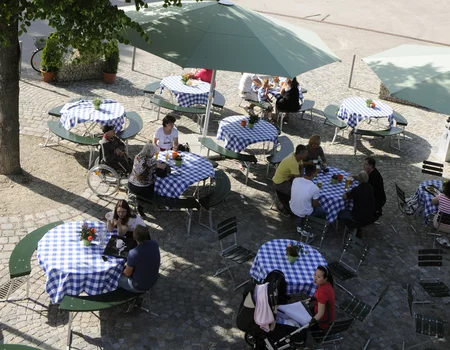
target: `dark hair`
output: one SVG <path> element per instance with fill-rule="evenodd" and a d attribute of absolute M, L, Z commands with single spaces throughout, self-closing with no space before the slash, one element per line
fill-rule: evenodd
<path fill-rule="evenodd" d="M 310 177 L 314 175 L 316 171 L 316 165 L 312 164 L 308 164 L 307 166 L 306 164 L 305 171 L 305 175 L 309 177 Z"/>
<path fill-rule="evenodd" d="M 299 84 L 295 76 L 291 81 L 291 87 L 294 88 L 298 87 Z"/>
<path fill-rule="evenodd" d="M 140 225 L 137 225 L 134 231 L 134 237 L 138 243 L 141 243 L 149 239 L 150 237 L 149 233 L 148 228 Z"/>
<path fill-rule="evenodd" d="M 316 268 L 319 270 L 323 272 L 324 273 L 324 277 L 332 286 L 334 289 L 334 284 L 333 277 L 328 267 L 320 265 Z"/>
<path fill-rule="evenodd" d="M 304 152 L 307 152 L 307 147 L 304 145 L 299 145 L 296 147 L 295 154 L 297 155 Z"/>
<path fill-rule="evenodd" d="M 102 128 L 103 133 L 110 132 L 108 131 L 114 130 L 114 126 L 110 125 L 104 125 Z"/>
<path fill-rule="evenodd" d="M 173 123 L 173 125 L 176 121 L 176 118 L 171 114 L 166 115 L 163 119 L 162 122 L 163 127 L 166 127 L 168 124 Z"/>
<path fill-rule="evenodd" d="M 443 194 L 448 197 L 450 197 L 450 185 L 448 181 L 446 182 L 444 182 L 443 189 Z"/>
<path fill-rule="evenodd" d="M 376 164 L 376 160 L 372 157 L 366 157 L 365 160 L 370 165 L 374 168 L 375 168 Z"/>
<path fill-rule="evenodd" d="M 116 204 L 114 211 L 114 219 L 117 220 L 119 219 L 117 212 L 117 209 L 120 208 L 127 210 L 127 214 L 126 215 L 122 221 L 123 224 L 127 224 L 130 217 L 134 218 L 137 216 L 136 215 L 131 209 L 127 201 L 125 200 L 119 200 Z"/>

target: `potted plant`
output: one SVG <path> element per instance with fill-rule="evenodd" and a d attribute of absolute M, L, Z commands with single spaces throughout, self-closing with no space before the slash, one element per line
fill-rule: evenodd
<path fill-rule="evenodd" d="M 174 159 L 176 167 L 177 166 L 181 166 L 182 164 L 182 159 L 181 155 L 177 155 Z"/>
<path fill-rule="evenodd" d="M 64 50 L 60 46 L 56 33 L 52 33 L 47 39 L 46 43 L 41 55 L 41 71 L 42 77 L 45 82 L 51 82 L 55 77 L 57 72 L 62 64 L 62 59 L 64 54 Z"/>
<path fill-rule="evenodd" d="M 295 263 L 295 262 L 299 256 L 299 254 L 307 254 L 303 245 L 296 243 L 290 243 L 286 248 L 286 254 L 290 263 Z"/>
<path fill-rule="evenodd" d="M 86 246 L 90 246 L 92 240 L 96 238 L 96 229 L 94 228 L 89 228 L 87 223 L 84 223 L 82 226 L 80 233 L 80 240 L 84 242 L 82 243 Z"/>
<path fill-rule="evenodd" d="M 94 108 L 95 110 L 99 110 L 100 106 L 102 102 L 103 101 L 99 98 L 95 98 L 92 103 L 93 103 Z"/>
<path fill-rule="evenodd" d="M 118 44 L 117 40 L 111 40 L 104 44 L 104 55 L 105 61 L 103 74 L 104 82 L 108 84 L 111 84 L 115 82 L 116 75 L 118 70 L 118 66 L 120 61 L 120 56 Z"/>
<path fill-rule="evenodd" d="M 258 116 L 254 114 L 253 114 L 249 116 L 249 121 L 248 126 L 251 130 L 254 126 L 254 124 L 258 122 L 259 120 Z"/>

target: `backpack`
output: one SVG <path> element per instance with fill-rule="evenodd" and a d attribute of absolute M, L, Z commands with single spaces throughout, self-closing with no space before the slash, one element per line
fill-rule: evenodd
<path fill-rule="evenodd" d="M 177 151 L 186 152 L 190 152 L 190 147 L 188 143 L 187 142 L 184 144 L 179 144 L 177 150 Z"/>

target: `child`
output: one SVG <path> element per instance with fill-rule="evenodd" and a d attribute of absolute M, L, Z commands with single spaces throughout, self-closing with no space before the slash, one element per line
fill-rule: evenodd
<path fill-rule="evenodd" d="M 273 106 L 271 105 L 271 101 L 268 95 L 269 91 L 269 83 L 268 79 L 263 79 L 261 87 L 258 90 L 258 101 L 262 106 L 262 107 L 267 113 L 269 121 L 274 122 L 273 118 L 272 117 Z"/>

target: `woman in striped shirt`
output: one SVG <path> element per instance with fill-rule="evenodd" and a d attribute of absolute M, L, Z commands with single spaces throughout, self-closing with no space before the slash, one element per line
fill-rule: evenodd
<path fill-rule="evenodd" d="M 439 227 L 439 232 L 446 233 L 450 233 L 450 225 L 442 224 L 439 226 L 438 216 L 440 212 L 447 214 L 450 214 L 450 186 L 449 182 L 444 183 L 444 184 L 442 193 L 432 199 L 432 204 L 438 205 L 438 212 L 435 216 L 433 222 L 436 229 Z"/>

